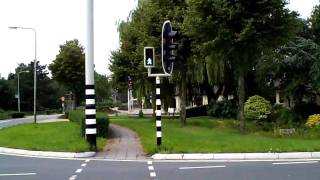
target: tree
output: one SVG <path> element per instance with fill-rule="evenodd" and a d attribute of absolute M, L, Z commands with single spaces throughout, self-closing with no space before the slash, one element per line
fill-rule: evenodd
<path fill-rule="evenodd" d="M 48 77 L 48 73 L 46 65 L 41 65 L 37 61 L 37 110 L 56 109 L 60 108 L 60 97 L 65 93 L 63 88 L 59 84 Z M 21 108 L 25 110 L 32 111 L 33 109 L 34 87 L 34 83 L 33 79 L 34 75 L 34 62 L 32 61 L 27 65 L 22 63 L 17 66 L 15 76 L 14 82 L 14 86 L 16 87 L 17 81 L 17 73 L 23 71 L 29 71 L 28 73 L 24 73 L 20 75 L 20 88 L 21 104 Z"/>
<path fill-rule="evenodd" d="M 107 100 L 110 99 L 111 95 L 111 88 L 110 84 L 108 80 L 108 77 L 102 75 L 96 72 L 95 73 L 95 84 L 96 98 L 98 102 L 102 102 Z"/>
<path fill-rule="evenodd" d="M 49 65 L 49 69 L 51 70 L 52 74 L 52 78 L 63 85 L 70 90 L 74 92 L 75 96 L 76 104 L 77 105 L 81 104 L 79 103 L 84 100 L 85 78 L 85 61 L 84 48 L 80 45 L 79 41 L 75 39 L 75 40 L 68 41 L 64 44 L 60 46 L 60 51 L 53 63 Z"/>
<path fill-rule="evenodd" d="M 14 89 L 9 81 L 10 80 L 0 79 L 0 108 L 7 110 L 16 108 L 13 106 L 16 104 L 14 94 L 15 96 L 15 92 Z"/>
<path fill-rule="evenodd" d="M 188 0 L 189 9 L 185 22 L 190 36 L 195 39 L 196 47 L 200 53 L 204 54 L 208 62 L 229 65 L 234 69 L 238 84 L 238 98 L 239 110 L 240 128 L 244 133 L 245 129 L 245 121 L 243 112 L 245 97 L 245 85 L 247 72 L 252 68 L 259 58 L 264 52 L 277 47 L 287 41 L 294 31 L 295 19 L 297 15 L 295 12 L 291 12 L 285 7 L 287 3 L 285 0 L 239 0 L 216 0 L 212 1 L 204 0 Z"/>
<path fill-rule="evenodd" d="M 318 44 L 320 44 L 320 5 L 316 5 L 313 9 L 311 16 L 311 25 L 313 34 L 315 39 Z"/>

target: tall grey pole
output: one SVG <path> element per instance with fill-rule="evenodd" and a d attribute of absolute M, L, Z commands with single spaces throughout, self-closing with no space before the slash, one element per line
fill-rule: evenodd
<path fill-rule="evenodd" d="M 20 112 L 20 93 L 19 80 L 19 76 L 20 72 L 18 72 L 18 112 Z"/>
<path fill-rule="evenodd" d="M 86 96 L 86 107 L 85 111 L 86 119 L 86 129 L 85 131 L 87 140 L 90 145 L 90 149 L 95 151 L 97 150 L 96 141 L 96 136 L 97 132 L 96 125 L 96 113 L 95 98 L 94 65 L 94 15 L 93 17 L 94 5 L 93 0 L 87 0 L 87 5 L 86 28 L 86 46 L 85 69 L 85 78 L 86 88 L 85 92 Z"/>
<path fill-rule="evenodd" d="M 37 35 L 36 30 L 32 28 L 33 32 L 34 32 L 35 42 L 35 51 L 34 66 L 34 123 L 37 123 L 37 115 L 36 106 L 36 102 L 37 96 L 36 98 L 37 88 Z"/>

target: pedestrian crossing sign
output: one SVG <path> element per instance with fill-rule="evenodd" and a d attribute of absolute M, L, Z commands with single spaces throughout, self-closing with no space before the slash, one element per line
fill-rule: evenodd
<path fill-rule="evenodd" d="M 154 47 L 144 47 L 144 67 L 147 68 L 151 68 L 155 67 L 155 58 Z"/>

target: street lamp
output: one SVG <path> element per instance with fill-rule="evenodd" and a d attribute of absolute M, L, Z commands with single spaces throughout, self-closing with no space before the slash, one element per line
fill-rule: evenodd
<path fill-rule="evenodd" d="M 35 47 L 34 64 L 34 123 L 37 123 L 36 106 L 36 81 L 37 73 L 36 69 L 37 63 L 37 34 L 35 29 L 34 28 L 24 27 L 19 27 L 15 26 L 13 27 L 9 27 L 9 29 L 19 29 L 32 30 L 34 32 L 34 36 L 35 40 L 34 39 Z"/>
<path fill-rule="evenodd" d="M 20 73 L 27 73 L 30 71 L 26 70 L 28 71 L 22 71 L 18 72 L 18 112 L 20 112 L 20 86 L 19 83 L 20 85 L 19 81 L 20 82 L 19 78 L 20 80 L 19 76 L 20 78 Z"/>

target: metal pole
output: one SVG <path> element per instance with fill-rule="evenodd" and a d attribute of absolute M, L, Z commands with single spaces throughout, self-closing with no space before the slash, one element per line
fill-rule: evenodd
<path fill-rule="evenodd" d="M 93 10 L 94 6 L 93 4 L 93 0 L 87 0 L 87 12 L 86 21 L 87 25 L 86 40 L 86 47 L 87 53 L 86 51 L 85 66 L 85 72 L 86 94 L 86 108 L 85 112 L 86 118 L 86 129 L 85 131 L 87 140 L 90 145 L 90 149 L 94 151 L 98 150 L 97 149 L 96 142 L 96 136 L 97 132 L 96 125 L 96 117 L 95 94 L 94 71 L 94 34 L 93 36 L 94 30 L 94 23 Z"/>
<path fill-rule="evenodd" d="M 156 134 L 157 142 L 157 146 L 160 146 L 162 143 L 162 136 L 161 119 L 161 103 L 160 86 L 160 78 L 158 75 L 156 78 Z"/>
<path fill-rule="evenodd" d="M 20 91 L 19 88 L 20 90 L 19 83 L 19 76 L 20 72 L 18 72 L 18 112 L 20 112 Z"/>
<path fill-rule="evenodd" d="M 34 66 L 34 123 L 37 123 L 37 117 L 36 104 L 36 100 L 37 96 L 36 98 L 37 88 L 37 34 L 35 29 L 31 29 L 34 31 L 35 39 L 35 51 Z"/>

